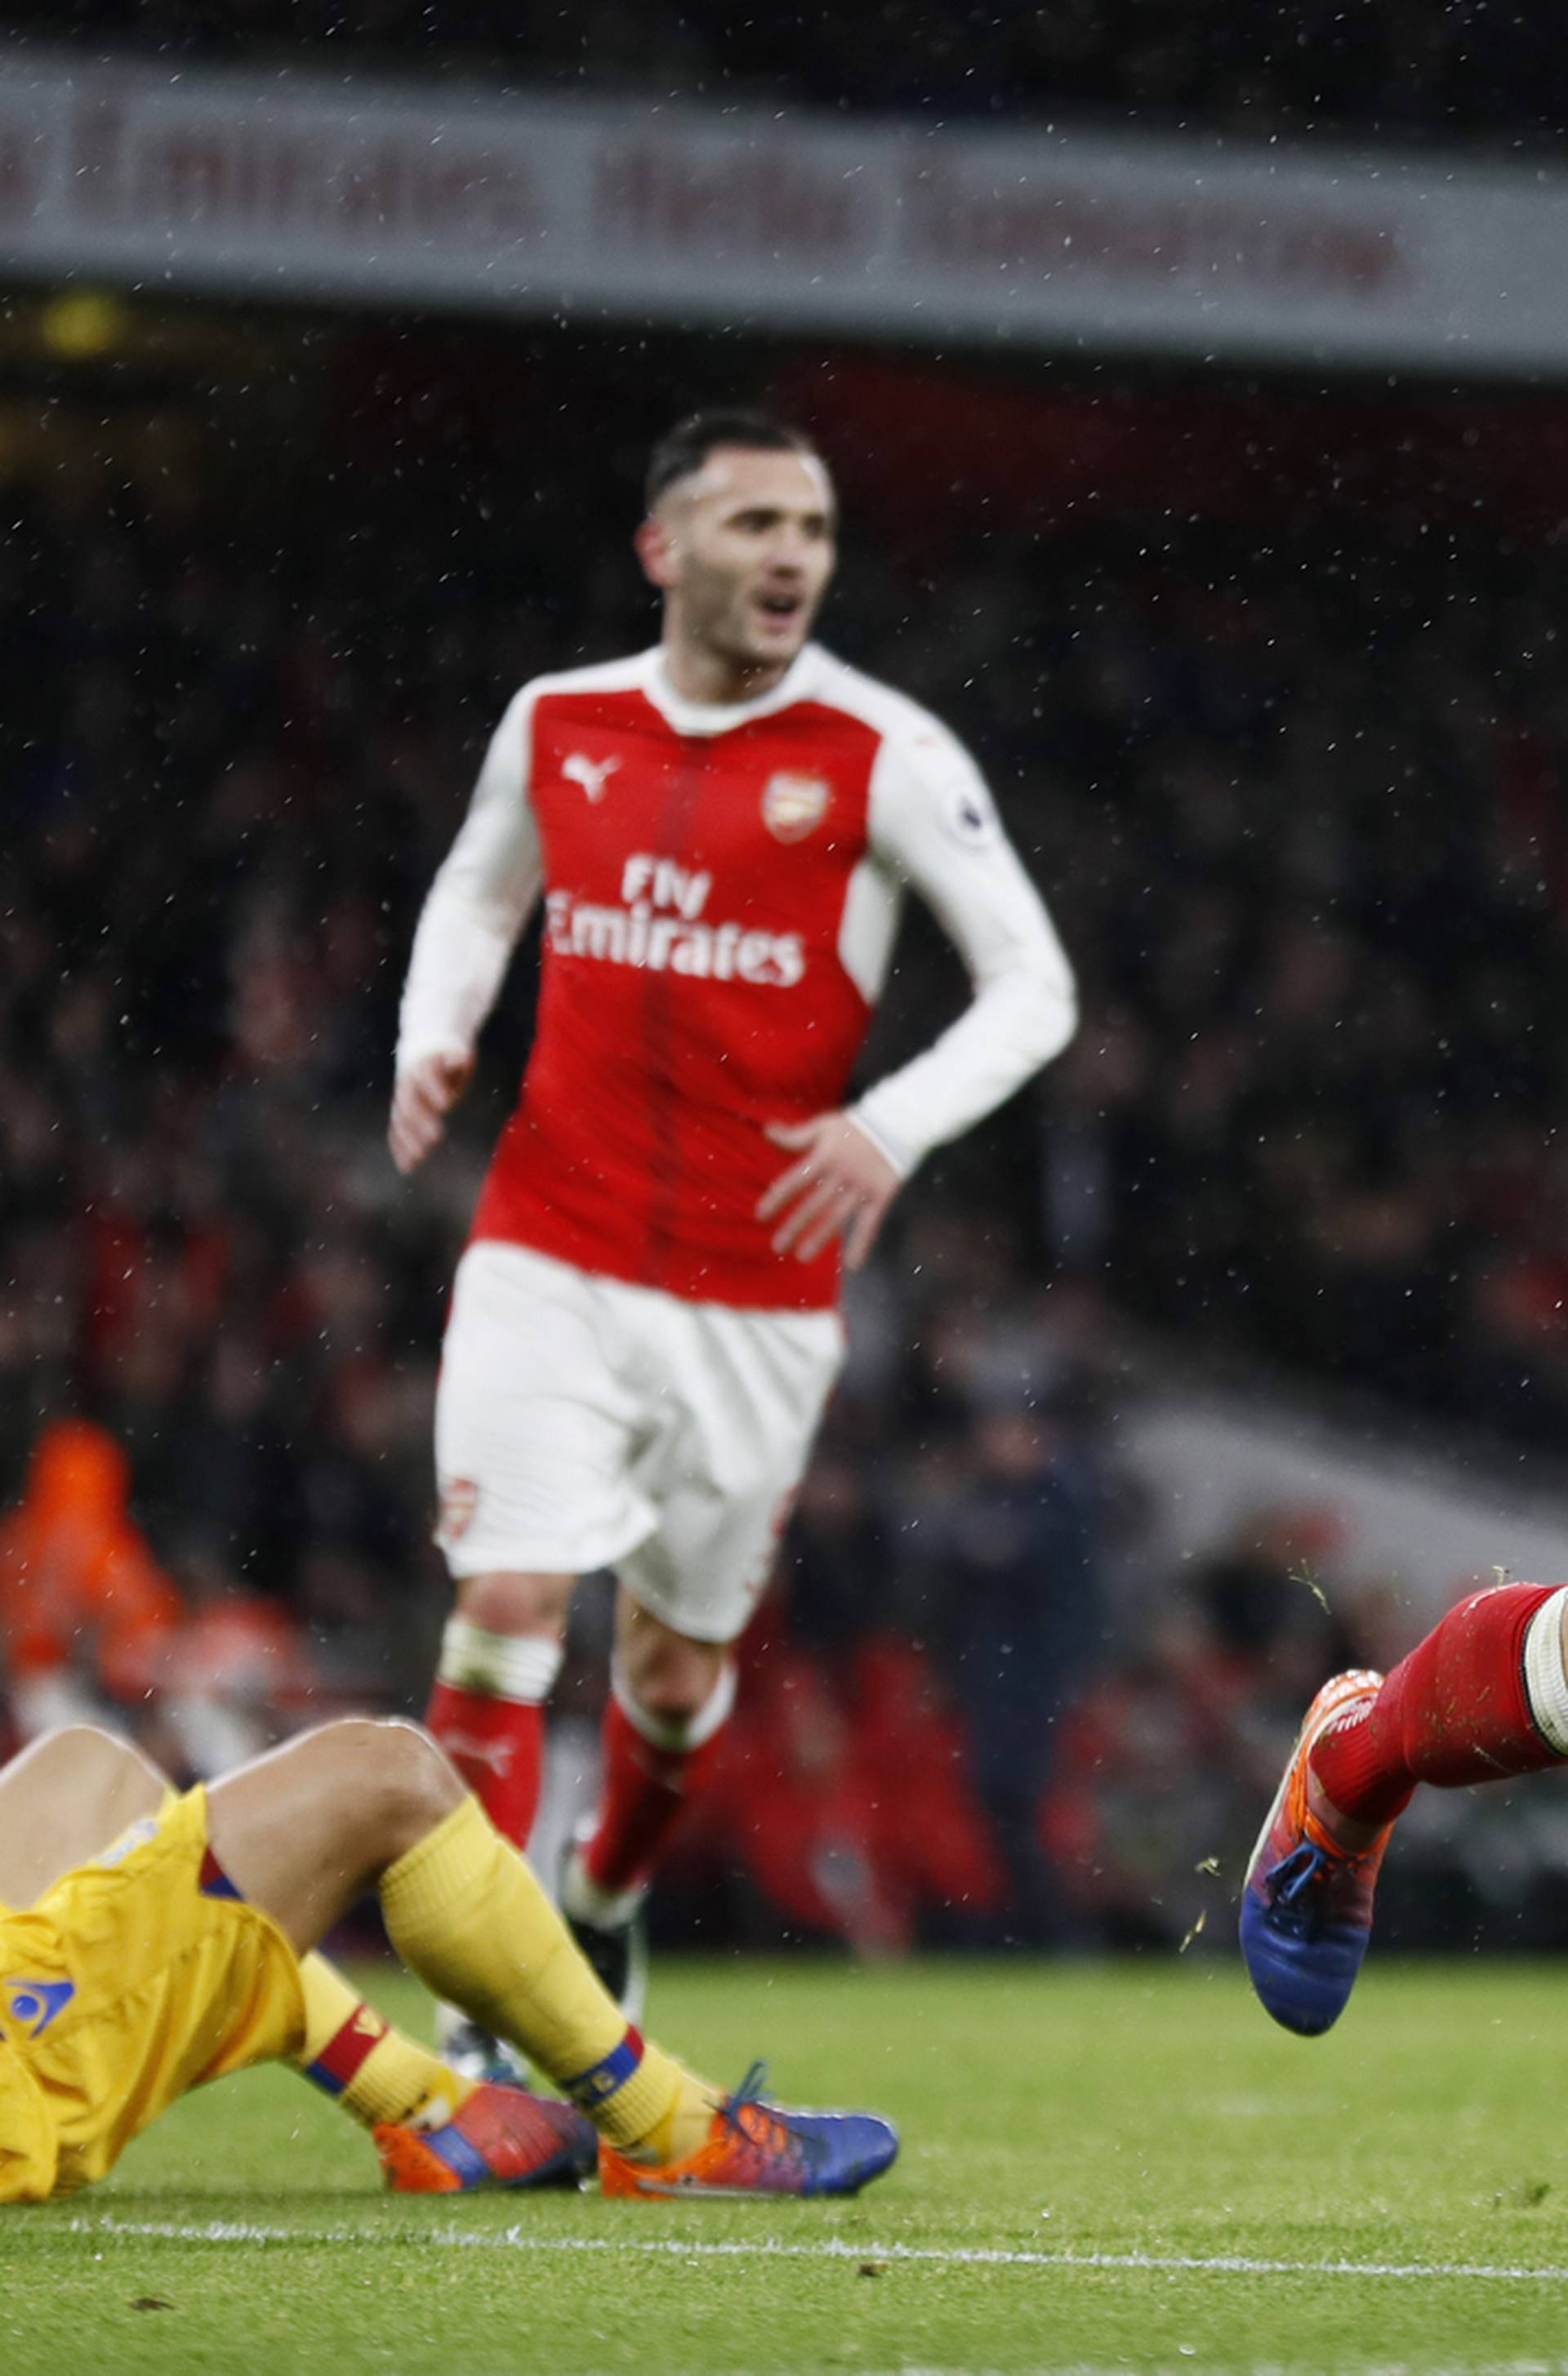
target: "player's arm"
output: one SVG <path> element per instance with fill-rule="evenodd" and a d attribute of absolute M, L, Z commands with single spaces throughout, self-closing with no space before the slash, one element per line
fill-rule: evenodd
<path fill-rule="evenodd" d="M 527 687 L 512 700 L 491 742 L 463 825 L 426 897 L 417 928 L 402 1000 L 388 1142 L 398 1170 L 410 1172 L 444 1135 L 446 1117 L 472 1077 L 476 1042 L 540 886 L 542 856 L 529 792 L 533 695 Z"/>
<path fill-rule="evenodd" d="M 775 1180 L 758 1207 L 759 1218 L 778 1220 L 774 1248 L 811 1260 L 834 1235 L 843 1235 L 848 1267 L 862 1264 L 900 1183 L 930 1149 L 972 1127 L 1066 1044 L 1076 1024 L 1074 976 L 1048 915 L 1001 827 L 983 780 L 960 744 L 932 719 L 886 742 L 873 775 L 870 824 L 873 858 L 897 884 L 912 885 L 930 905 L 966 962 L 976 992 L 971 1005 L 930 1050 L 877 1085 L 853 1107 L 769 1134 L 797 1159 Z"/>
<path fill-rule="evenodd" d="M 968 1008 L 931 1048 L 873 1087 L 849 1112 L 904 1177 L 934 1147 L 957 1137 L 999 1106 L 1068 1043 L 1077 1024 L 1075 976 L 1047 910 L 1002 827 L 984 781 L 963 746 L 933 719 L 924 721 L 885 747 L 872 788 L 871 835 L 873 855 L 922 897 L 955 944 L 970 976 L 975 996 Z"/>

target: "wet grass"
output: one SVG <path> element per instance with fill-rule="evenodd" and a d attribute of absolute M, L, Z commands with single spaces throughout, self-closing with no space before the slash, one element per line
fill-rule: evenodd
<path fill-rule="evenodd" d="M 868 2103 L 900 2121 L 907 2144 L 895 2172 L 857 2204 L 615 2205 L 588 2195 L 396 2202 L 381 2194 L 368 2142 L 289 2073 L 252 2073 L 190 2100 L 128 2155 L 110 2185 L 74 2203 L 0 2215 L 0 2367 L 6 2376 L 116 2370 L 493 2376 L 503 2371 L 910 2370 L 1416 2371 L 1568 2370 L 1568 2170 L 1558 2043 L 1565 1990 L 1548 1968 L 1502 1965 L 1372 1966 L 1335 2036 L 1306 2045 L 1271 2028 L 1230 1962 L 1052 1966 L 1019 1961 L 859 1969 L 822 1964 L 677 1963 L 659 1973 L 654 2026 L 668 2042 L 722 2079 L 766 2050 L 778 2093 L 802 2100 Z M 382 1971 L 369 1984 L 388 2011 L 422 2018 L 410 1984 Z"/>

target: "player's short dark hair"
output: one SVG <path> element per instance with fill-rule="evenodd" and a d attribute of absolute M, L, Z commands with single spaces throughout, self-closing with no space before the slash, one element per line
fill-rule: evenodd
<path fill-rule="evenodd" d="M 651 511 L 666 490 L 677 481 L 700 469 L 716 446 L 736 446 L 753 450 L 815 453 L 814 443 L 806 434 L 762 408 L 710 408 L 685 418 L 661 437 L 651 450 L 644 492 L 647 508 Z"/>

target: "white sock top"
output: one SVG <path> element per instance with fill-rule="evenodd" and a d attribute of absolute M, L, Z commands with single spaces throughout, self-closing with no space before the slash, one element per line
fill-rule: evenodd
<path fill-rule="evenodd" d="M 1527 1628 L 1524 1654 L 1524 1671 L 1527 1696 L 1533 1718 L 1549 1745 L 1561 1755 L 1568 1756 L 1568 1677 L 1564 1673 L 1561 1632 L 1568 1586 L 1558 1589 L 1538 1609 Z"/>
<path fill-rule="evenodd" d="M 457 1688 L 526 1704 L 541 1704 L 548 1696 L 562 1666 L 564 1650 L 560 1640 L 540 1635 L 515 1635 L 487 1631 L 455 1614 L 445 1626 L 437 1672 L 440 1680 Z"/>

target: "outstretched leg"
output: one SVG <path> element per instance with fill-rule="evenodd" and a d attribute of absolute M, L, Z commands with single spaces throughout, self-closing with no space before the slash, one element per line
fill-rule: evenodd
<path fill-rule="evenodd" d="M 244 1895 L 267 1909 L 302 1951 L 368 1886 L 377 1885 L 389 1935 L 407 1963 L 436 1991 L 520 2048 L 587 2114 L 600 2132 L 606 2192 L 850 2192 L 890 2165 L 897 2146 L 893 2131 L 870 2116 L 785 2113 L 758 2102 L 750 2086 L 725 2099 L 640 2037 L 595 1978 L 521 1857 L 495 1831 L 432 1739 L 411 1725 L 346 1720 L 288 1745 L 215 1787 L 209 1796 L 209 1838 L 220 1865 Z M 466 2183 L 457 2160 L 444 2176 L 425 2174 L 445 2132 L 430 2139 L 401 2131 L 394 2144 L 418 2184 Z"/>
<path fill-rule="evenodd" d="M 1568 1753 L 1568 1589 L 1521 1584 L 1495 1586 L 1461 1601 L 1386 1678 L 1360 1671 L 1333 1678 L 1315 1697 L 1248 1868 L 1241 1901 L 1241 1936 L 1250 1976 L 1264 2005 L 1282 2025 L 1304 2035 L 1319 2035 L 1335 2022 L 1351 1992 L 1370 1936 L 1376 1880 L 1394 1824 L 1420 1781 L 1448 1788 L 1515 1776 L 1560 1764 Z"/>
<path fill-rule="evenodd" d="M 717 2097 L 655 2048 L 646 2046 L 588 1970 L 526 1864 L 493 1828 L 438 1746 L 418 1727 L 350 1718 L 298 1739 L 212 1787 L 208 1797 L 212 1850 L 243 1895 L 271 1912 L 302 1954 L 370 1888 L 379 1888 L 389 1934 L 412 1970 L 491 2030 L 514 2041 L 618 2144 L 666 2161 L 707 2131 Z"/>
<path fill-rule="evenodd" d="M 1388 1676 L 1371 1703 L 1348 1714 L 1325 1731 L 1311 1757 L 1313 1795 L 1324 1820 L 1339 1832 L 1380 1829 L 1403 1811 L 1418 1781 L 1447 1788 L 1517 1776 L 1556 1764 L 1568 1751 L 1568 1711 L 1563 1677 L 1563 1639 L 1568 1590 L 1528 1584 L 1506 1584 L 1474 1594 L 1458 1603 Z"/>

